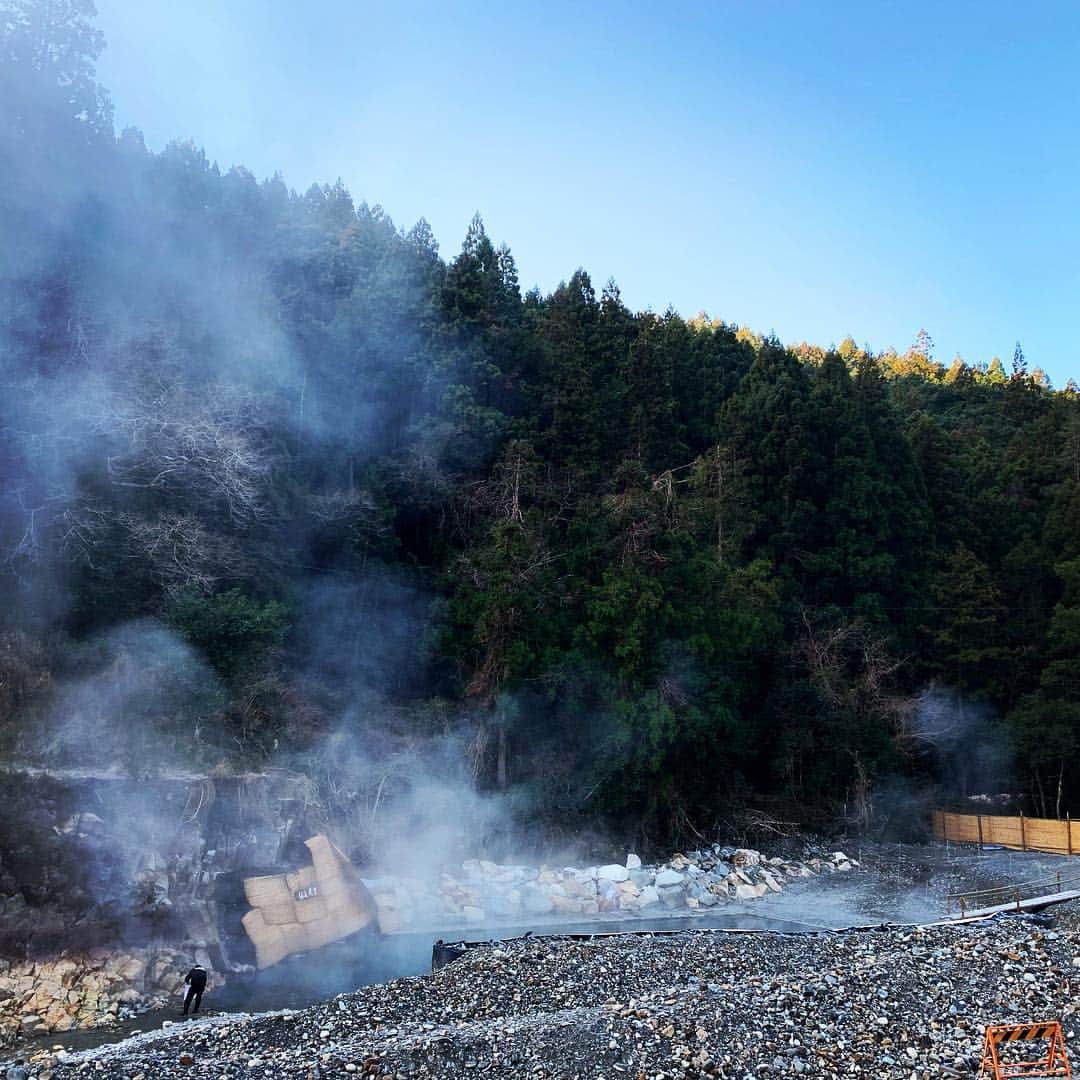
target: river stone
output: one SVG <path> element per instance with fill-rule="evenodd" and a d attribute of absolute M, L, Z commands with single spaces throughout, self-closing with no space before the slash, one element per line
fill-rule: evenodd
<path fill-rule="evenodd" d="M 684 901 L 684 893 L 682 887 L 667 887 L 659 889 L 661 902 L 665 908 L 672 909 L 683 905 Z"/>
<path fill-rule="evenodd" d="M 744 900 L 757 899 L 767 891 L 768 887 L 764 884 L 760 885 L 753 885 L 739 884 L 735 886 L 735 899 L 740 900 Z"/>
<path fill-rule="evenodd" d="M 681 886 L 684 880 L 683 875 L 672 869 L 664 869 L 657 874 L 655 881 L 655 885 L 659 888 L 675 886 Z"/>
<path fill-rule="evenodd" d="M 638 898 L 639 907 L 646 907 L 655 905 L 660 902 L 660 894 L 654 885 L 647 885 L 642 890 Z"/>
<path fill-rule="evenodd" d="M 577 897 L 586 898 L 595 896 L 596 892 L 596 887 L 595 882 L 591 879 L 568 878 L 562 882 L 563 893 L 569 897 Z"/>
<path fill-rule="evenodd" d="M 606 911 L 617 910 L 619 903 L 619 899 L 621 895 L 617 886 L 611 881 L 599 880 L 597 888 L 599 909 L 601 911 Z"/>
<path fill-rule="evenodd" d="M 783 892 L 782 887 L 774 876 L 766 870 L 762 870 L 762 874 L 763 882 L 770 891 L 778 893 Z"/>
<path fill-rule="evenodd" d="M 615 882 L 619 882 L 627 880 L 629 876 L 627 867 L 616 864 L 608 864 L 597 869 L 597 878 L 604 880 Z"/>
<path fill-rule="evenodd" d="M 759 865 L 761 861 L 761 856 L 759 852 L 751 849 L 736 849 L 733 854 L 731 860 L 736 867 L 746 867 Z"/>
<path fill-rule="evenodd" d="M 626 869 L 631 870 L 640 869 L 642 864 L 640 857 L 633 853 L 629 853 L 626 858 Z"/>

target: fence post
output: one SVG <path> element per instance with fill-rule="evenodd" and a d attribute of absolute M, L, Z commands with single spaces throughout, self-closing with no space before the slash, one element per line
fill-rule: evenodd
<path fill-rule="evenodd" d="M 1020 825 L 1022 845 L 1022 850 L 1027 851 L 1026 836 L 1025 822 L 1023 813 L 1021 811 L 1020 816 Z"/>
<path fill-rule="evenodd" d="M 983 851 L 983 839 L 982 814 L 976 815 L 977 819 L 978 838 L 979 850 Z"/>
<path fill-rule="evenodd" d="M 1071 815 L 1067 813 L 1066 821 L 1067 829 L 1067 852 L 1070 857 L 1073 853 L 1071 830 Z"/>

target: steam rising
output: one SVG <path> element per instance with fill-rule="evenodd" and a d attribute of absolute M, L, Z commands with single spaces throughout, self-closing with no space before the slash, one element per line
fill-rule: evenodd
<path fill-rule="evenodd" d="M 67 766 L 116 764 L 126 776 L 154 776 L 187 765 L 173 747 L 179 739 L 199 738 L 198 725 L 221 704 L 221 693 L 211 669 L 189 646 L 158 621 L 147 619 L 125 624 L 84 646 L 85 665 L 91 669 L 84 678 L 68 683 L 58 691 L 46 730 L 38 734 L 38 743 L 24 748 L 28 756 Z"/>
<path fill-rule="evenodd" d="M 443 389 L 422 358 L 424 318 L 437 250 L 425 225 L 401 234 L 378 208 L 356 207 L 341 185 L 296 196 L 277 178 L 261 184 L 242 167 L 223 175 L 192 143 L 176 142 L 154 156 L 132 130 L 114 144 L 42 123 L 43 152 L 2 152 L 5 180 L 0 196 L 0 597 L 9 627 L 30 628 L 52 649 L 57 688 L 44 724 L 16 747 L 24 760 L 56 768 L 89 767 L 141 778 L 217 765 L 229 696 L 210 661 L 157 615 L 132 603 L 120 623 L 102 628 L 94 591 L 123 613 L 125 580 L 153 582 L 164 606 L 190 593 L 209 596 L 238 585 L 257 595 L 265 569 L 286 583 L 292 667 L 251 687 L 242 726 L 263 754 L 262 769 L 306 773 L 316 796 L 312 825 L 334 822 L 345 846 L 439 861 L 474 851 L 502 813 L 474 790 L 467 741 L 454 734 L 463 717 L 434 702 L 428 735 L 416 735 L 415 703 L 439 685 L 431 664 L 433 594 L 422 578 L 388 568 L 394 540 L 386 513 L 365 490 L 364 473 L 375 463 L 437 475 L 439 447 L 452 431 L 431 420 Z M 262 738 L 259 718 L 272 708 L 290 715 L 291 746 Z M 290 469 L 300 466 L 319 479 L 301 500 L 282 504 Z M 51 103 L 23 86 L 20 116 L 46 115 Z M 60 636 L 72 624 L 93 628 L 79 644 Z M 318 246 L 332 233 L 342 242 L 336 256 Z M 326 557 L 327 543 L 362 556 Z M 275 234 L 288 237 L 280 252 L 268 246 Z M 311 222 L 310 245 L 297 235 Z"/>
<path fill-rule="evenodd" d="M 972 701 L 957 691 L 931 685 L 918 696 L 912 716 L 912 732 L 932 750 L 939 769 L 939 776 L 949 795 L 964 798 L 973 795 L 1008 791 L 1012 774 L 1011 750 L 1006 736 L 998 724 L 993 710 L 987 705 Z"/>

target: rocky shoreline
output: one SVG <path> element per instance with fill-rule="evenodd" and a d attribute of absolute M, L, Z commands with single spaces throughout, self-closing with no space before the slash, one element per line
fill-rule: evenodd
<path fill-rule="evenodd" d="M 69 951 L 52 960 L 0 961 L 0 1044 L 20 1038 L 104 1027 L 161 1006 L 176 996 L 191 965 L 191 957 L 173 948 L 126 949 L 121 952 L 98 947 L 87 952 Z"/>
<path fill-rule="evenodd" d="M 384 932 L 428 926 L 476 925 L 528 916 L 585 917 L 614 912 L 629 914 L 656 912 L 699 911 L 730 902 L 758 899 L 770 893 L 782 892 L 786 883 L 858 868 L 859 862 L 838 851 L 797 860 L 778 856 L 768 857 L 755 849 L 717 846 L 675 855 L 663 863 L 646 867 L 634 853 L 623 862 L 582 868 L 505 865 L 478 859 L 466 860 L 455 873 L 443 872 L 436 877 L 387 876 L 364 880 L 379 910 L 379 923 Z"/>
<path fill-rule="evenodd" d="M 38 1061 L 36 1074 L 41 1080 L 93 1075 L 128 1080 L 186 1077 L 251 1077 L 311 1080 L 352 1076 L 380 1077 L 633 1078 L 719 1077 L 728 1080 L 776 1076 L 868 1076 L 912 1080 L 975 1075 L 986 1023 L 1060 1019 L 1075 1056 L 1080 1054 L 1076 999 L 1080 986 L 1080 913 L 1073 904 L 1052 921 L 1012 918 L 962 925 L 887 928 L 806 935 L 690 931 L 667 935 L 514 941 L 474 949 L 434 974 L 365 988 L 305 1010 L 248 1017 L 222 1016 L 178 1026 L 91 1051 Z"/>
<path fill-rule="evenodd" d="M 582 868 L 506 865 L 473 858 L 451 872 L 415 877 L 399 875 L 365 879 L 379 909 L 379 924 L 385 931 L 477 927 L 512 918 L 557 919 L 605 915 L 668 914 L 700 911 L 735 901 L 747 901 L 782 891 L 786 883 L 849 870 L 859 865 L 840 851 L 798 860 L 764 856 L 754 849 L 714 846 L 709 849 L 674 855 L 665 863 L 645 867 L 633 853 L 622 863 Z M 0 1046 L 25 1038 L 105 1027 L 175 1000 L 194 955 L 211 970 L 207 939 L 176 947 L 109 950 L 66 951 L 55 957 L 0 962 Z M 212 973 L 218 988 L 228 980 L 229 972 Z"/>

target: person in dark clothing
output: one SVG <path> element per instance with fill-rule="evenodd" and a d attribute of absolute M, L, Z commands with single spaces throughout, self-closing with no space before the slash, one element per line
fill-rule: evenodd
<path fill-rule="evenodd" d="M 29 1080 L 29 1072 L 24 1063 L 24 1059 L 19 1058 L 6 1070 L 6 1080 Z"/>
<path fill-rule="evenodd" d="M 193 1005 L 192 1014 L 197 1014 L 201 1004 L 202 996 L 207 984 L 207 971 L 197 962 L 186 976 L 184 981 L 188 986 L 183 1007 L 183 1015 L 188 1016 L 189 1006 Z"/>

